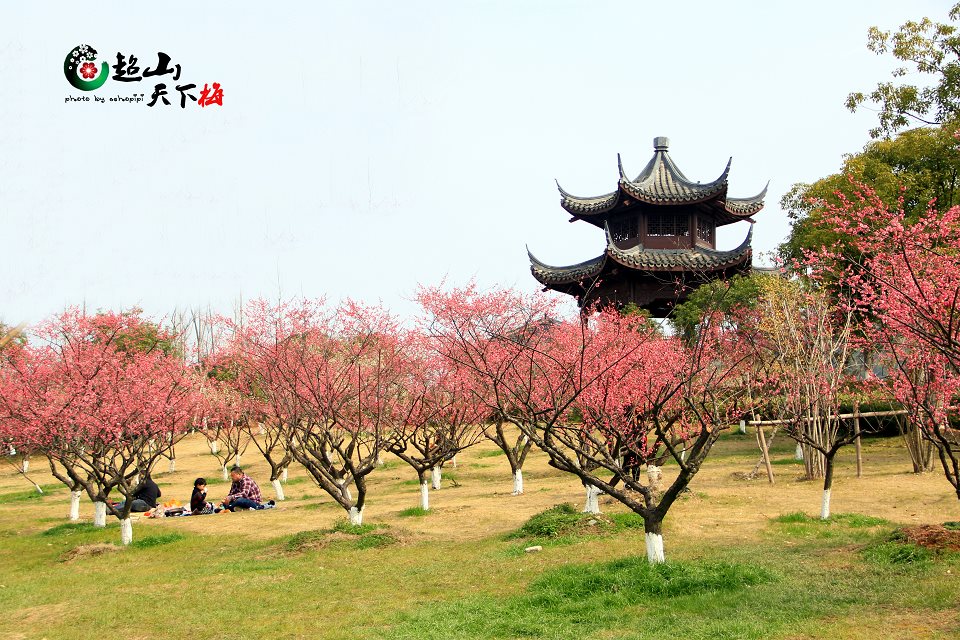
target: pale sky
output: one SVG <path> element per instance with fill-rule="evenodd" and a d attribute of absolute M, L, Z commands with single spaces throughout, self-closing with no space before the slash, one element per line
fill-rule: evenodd
<path fill-rule="evenodd" d="M 866 50 L 866 30 L 872 25 L 893 29 L 912 17 L 945 20 L 950 1 L 634 2 L 193 2 L 141 3 L 7 2 L 0 5 L 0 214 L 4 237 L 0 254 L 0 320 L 36 322 L 68 305 L 118 309 L 138 305 L 154 316 L 197 305 L 228 312 L 241 297 L 347 296 L 409 314 L 417 283 L 503 285 L 535 290 L 524 245 L 547 263 L 562 265 L 593 258 L 604 250 L 603 231 L 583 222 L 568 224 L 553 179 L 574 195 L 595 196 L 616 188 L 618 151 L 629 174 L 638 174 L 651 156 L 654 136 L 669 136 L 673 160 L 692 180 L 713 181 L 731 155 L 730 196 L 753 196 L 770 179 L 766 208 L 755 217 L 754 253 L 773 250 L 789 230 L 778 200 L 797 181 L 811 181 L 839 170 L 843 154 L 862 150 L 876 115 L 846 112 L 842 102 L 850 91 L 871 89 L 897 65 Z M 221 83 L 224 106 L 179 108 L 179 96 L 168 81 L 172 106 L 64 101 L 67 96 L 151 94 L 156 79 L 124 84 L 110 79 L 97 91 L 81 92 L 67 84 L 62 67 L 65 54 L 82 42 L 97 48 L 99 60 L 115 64 L 117 52 L 138 55 L 142 66 L 154 67 L 160 50 L 182 67 L 180 83 Z M 749 225 L 741 223 L 720 231 L 719 249 L 737 246 Z"/>

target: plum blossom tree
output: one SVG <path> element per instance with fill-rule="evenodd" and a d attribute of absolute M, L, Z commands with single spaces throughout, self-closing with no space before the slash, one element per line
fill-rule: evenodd
<path fill-rule="evenodd" d="M 960 396 L 960 248 L 960 206 L 938 212 L 933 206 L 914 223 L 908 222 L 900 202 L 890 207 L 867 186 L 861 185 L 854 198 L 842 198 L 839 204 L 829 208 L 824 221 L 850 237 L 856 251 L 852 254 L 839 254 L 826 248 L 808 254 L 808 263 L 816 273 L 828 270 L 842 273 L 841 283 L 853 296 L 851 310 L 863 319 L 862 327 L 866 340 L 880 346 L 891 366 L 890 374 L 886 380 L 895 396 L 907 409 L 910 418 L 923 437 L 935 447 L 946 477 L 960 499 L 960 432 L 954 427 Z"/>
<path fill-rule="evenodd" d="M 786 434 L 803 447 L 807 478 L 824 478 L 820 518 L 829 518 L 835 458 L 841 448 L 854 442 L 858 435 L 853 429 L 845 428 L 839 416 L 844 395 L 857 380 L 849 366 L 853 345 L 851 309 L 833 304 L 826 290 L 805 288 L 800 281 L 780 278 L 766 280 L 758 303 L 760 344 L 764 347 L 757 352 L 780 391 L 782 401 L 779 406 Z"/>
<path fill-rule="evenodd" d="M 561 316 L 555 304 L 539 296 L 525 296 L 505 291 L 482 293 L 471 287 L 446 293 L 439 290 L 423 290 L 420 299 L 428 314 L 430 330 L 442 354 L 486 380 L 485 401 L 547 454 L 551 466 L 576 476 L 586 486 L 605 493 L 644 517 L 649 562 L 663 562 L 662 521 L 668 510 L 695 475 L 721 431 L 743 412 L 745 381 L 737 375 L 738 367 L 749 357 L 748 344 L 719 317 L 708 315 L 701 323 L 698 339 L 692 344 L 660 334 L 641 317 L 626 317 L 612 310 L 602 310 L 587 316 Z M 678 464 L 678 475 L 664 491 L 642 480 L 637 467 L 667 454 Z"/>
<path fill-rule="evenodd" d="M 317 484 L 345 509 L 352 524 L 361 524 L 367 493 L 366 477 L 375 469 L 380 456 L 397 436 L 394 419 L 404 399 L 402 342 L 396 321 L 383 310 L 346 302 L 331 311 L 318 303 L 305 301 L 301 304 L 264 305 L 265 319 L 251 318 L 251 324 L 270 327 L 275 336 L 261 339 L 258 344 L 269 345 L 272 339 L 277 374 L 269 390 L 281 402 L 289 402 L 285 417 L 290 428 L 290 451 L 293 458 L 304 467 Z"/>
<path fill-rule="evenodd" d="M 129 516 L 134 496 L 165 448 L 161 445 L 184 433 L 195 415 L 197 383 L 193 373 L 179 356 L 166 354 L 161 350 L 127 349 L 120 338 L 138 333 L 144 322 L 137 313 L 103 313 L 91 317 L 73 309 L 45 323 L 34 331 L 44 344 L 25 351 L 23 360 L 15 366 L 4 367 L 3 404 L 19 424 L 22 433 L 48 455 L 53 475 L 72 488 L 74 504 L 79 500 L 78 487 L 82 487 L 95 502 L 95 524 L 104 525 L 107 510 L 121 520 L 121 539 L 124 544 L 132 542 L 132 528 Z M 122 507 L 109 504 L 108 499 L 114 489 L 126 499 Z"/>
<path fill-rule="evenodd" d="M 438 489 L 441 465 L 483 438 L 483 430 L 480 425 L 486 409 L 473 388 L 473 380 L 469 372 L 431 351 L 420 334 L 408 335 L 405 354 L 406 368 L 403 384 L 405 392 L 398 407 L 400 414 L 395 417 L 396 437 L 389 442 L 388 450 L 414 469 L 418 477 L 420 488 L 420 509 L 429 510 L 429 492 L 428 471 L 433 475 L 433 488 Z"/>

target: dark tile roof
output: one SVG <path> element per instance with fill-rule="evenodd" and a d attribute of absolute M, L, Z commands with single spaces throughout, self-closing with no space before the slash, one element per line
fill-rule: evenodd
<path fill-rule="evenodd" d="M 716 180 L 706 183 L 695 182 L 687 178 L 673 161 L 668 152 L 669 140 L 663 136 L 654 139 L 654 155 L 640 174 L 631 180 L 624 171 L 621 160 L 618 154 L 619 181 L 616 191 L 596 197 L 581 197 L 572 195 L 557 185 L 561 195 L 561 206 L 571 214 L 591 216 L 612 210 L 625 195 L 638 201 L 656 205 L 668 205 L 687 204 L 717 199 L 730 204 L 726 208 L 728 214 L 742 218 L 757 212 L 762 208 L 765 190 L 752 198 L 727 198 L 728 177 L 732 160 L 728 162 L 723 172 Z"/>
<path fill-rule="evenodd" d="M 531 272 L 537 280 L 544 284 L 556 284 L 571 283 L 597 276 L 602 270 L 606 262 L 606 253 L 595 258 L 578 264 L 562 267 L 551 266 L 541 262 L 528 249 L 528 255 L 531 265 Z"/>
<path fill-rule="evenodd" d="M 715 271 L 746 262 L 752 257 L 752 224 L 746 238 L 737 248 L 727 251 L 719 251 L 705 248 L 664 250 L 643 249 L 639 247 L 623 250 L 617 248 L 612 242 L 608 242 L 606 254 L 609 258 L 622 265 L 644 271 L 691 271 L 696 272 Z"/>
<path fill-rule="evenodd" d="M 569 284 L 598 276 L 610 261 L 638 271 L 655 272 L 675 272 L 679 271 L 700 272 L 715 271 L 750 262 L 752 255 L 752 224 L 750 230 L 741 245 L 729 251 L 719 251 L 705 248 L 668 250 L 664 249 L 645 249 L 638 247 L 627 249 L 619 249 L 612 240 L 607 230 L 607 247 L 604 253 L 597 257 L 575 265 L 560 267 L 547 265 L 536 259 L 528 249 L 528 254 L 531 264 L 531 272 L 538 281 L 546 285 Z"/>

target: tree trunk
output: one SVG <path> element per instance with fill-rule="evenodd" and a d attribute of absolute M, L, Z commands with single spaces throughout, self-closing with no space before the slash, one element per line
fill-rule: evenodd
<path fill-rule="evenodd" d="M 647 559 L 650 564 L 657 564 L 664 563 L 665 559 L 662 532 L 662 520 L 656 520 L 644 517 L 644 524 L 646 543 Z"/>
<path fill-rule="evenodd" d="M 288 467 L 284 467 L 281 473 L 281 482 L 283 483 L 287 483 L 288 481 Z"/>
<path fill-rule="evenodd" d="M 435 490 L 439 490 L 441 487 L 441 468 L 439 464 L 432 467 L 431 472 L 432 488 Z"/>
<path fill-rule="evenodd" d="M 175 457 L 171 457 L 169 463 L 169 467 L 168 472 L 173 474 L 176 470 L 176 459 Z"/>
<path fill-rule="evenodd" d="M 212 455 L 216 455 L 219 451 L 219 444 L 217 440 L 213 439 L 208 441 L 208 446 Z"/>
<path fill-rule="evenodd" d="M 586 484 L 584 485 L 586 492 L 586 500 L 584 510 L 583 508 L 583 513 L 600 514 L 599 501 L 600 489 L 591 485 Z"/>
<path fill-rule="evenodd" d="M 348 511 L 348 515 L 350 524 L 353 525 L 358 526 L 362 524 L 363 509 L 358 509 L 355 507 L 351 507 Z"/>
<path fill-rule="evenodd" d="M 521 468 L 514 471 L 513 488 L 512 495 L 518 495 L 523 494 L 523 477 Z"/>
<path fill-rule="evenodd" d="M 239 451 L 237 451 L 235 455 L 235 459 L 234 464 L 235 466 L 240 467 L 241 465 L 241 455 Z"/>
<path fill-rule="evenodd" d="M 99 501 L 94 501 L 94 517 L 93 526 L 101 528 L 106 527 L 106 522 L 107 506 L 105 502 Z"/>
<path fill-rule="evenodd" d="M 798 442 L 796 446 L 794 457 L 796 461 L 804 461 L 804 454 L 802 445 Z"/>
<path fill-rule="evenodd" d="M 455 455 L 450 459 L 453 468 L 455 469 L 457 468 L 457 464 L 456 455 Z"/>
<path fill-rule="evenodd" d="M 71 496 L 69 518 L 71 521 L 75 521 L 79 520 L 79 515 L 80 503 L 82 492 L 81 490 L 71 490 Z"/>
<path fill-rule="evenodd" d="M 826 457 L 826 461 L 824 476 L 823 494 L 821 508 L 820 519 L 825 520 L 830 518 L 830 505 L 834 460 L 832 455 Z"/>
<path fill-rule="evenodd" d="M 281 483 L 279 479 L 272 479 L 271 483 L 275 491 L 277 501 L 284 501 L 285 499 L 284 491 Z"/>
<path fill-rule="evenodd" d="M 131 544 L 133 539 L 132 524 L 132 520 L 128 517 L 120 520 L 121 542 L 123 545 L 127 545 Z"/>
<path fill-rule="evenodd" d="M 426 481 L 422 481 L 420 485 L 420 508 L 425 511 L 429 511 L 429 485 Z"/>
<path fill-rule="evenodd" d="M 230 480 L 230 476 L 228 468 L 225 463 L 222 468 L 222 477 L 224 481 L 226 481 Z"/>
<path fill-rule="evenodd" d="M 23 457 L 22 462 L 21 469 L 24 474 L 28 473 L 29 469 L 30 462 L 28 457 Z"/>

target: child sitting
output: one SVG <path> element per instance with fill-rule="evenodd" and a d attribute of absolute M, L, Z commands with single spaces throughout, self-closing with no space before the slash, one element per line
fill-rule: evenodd
<path fill-rule="evenodd" d="M 195 481 L 190 503 L 191 515 L 202 515 L 215 513 L 214 505 L 210 502 L 206 502 L 206 480 L 203 478 L 197 478 Z"/>

